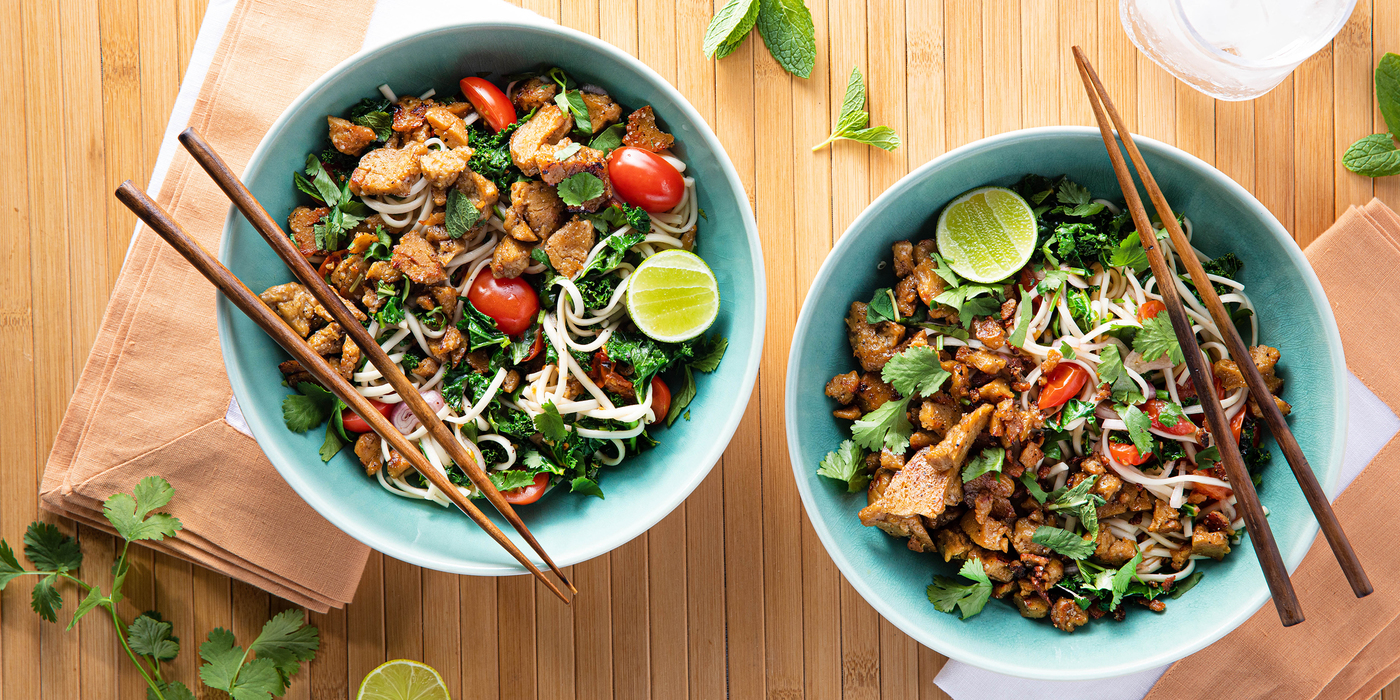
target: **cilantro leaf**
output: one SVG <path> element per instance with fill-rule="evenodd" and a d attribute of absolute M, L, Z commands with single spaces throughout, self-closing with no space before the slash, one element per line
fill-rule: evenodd
<path fill-rule="evenodd" d="M 828 138 L 811 149 L 815 152 L 839 139 L 851 140 L 893 152 L 900 144 L 900 139 L 893 129 L 886 126 L 869 127 L 869 113 L 863 109 L 866 102 L 866 86 L 859 68 L 855 67 L 849 76 L 841 110 L 838 116 L 836 127 Z M 770 6 L 796 4 L 806 14 L 806 9 L 800 0 L 763 0 L 765 13 Z M 763 13 L 759 21 L 760 32 L 763 32 Z M 765 33 L 764 37 L 772 51 L 773 47 Z M 807 26 L 811 28 L 811 19 L 807 15 Z"/>
<path fill-rule="evenodd" d="M 1047 498 L 1048 503 L 1047 508 L 1052 511 L 1064 511 L 1078 518 L 1092 539 L 1096 539 L 1098 534 L 1098 524 L 1096 508 L 1105 502 L 1103 498 L 1089 492 L 1099 476 L 1090 476 L 1072 487 L 1058 489 L 1050 494 Z"/>
<path fill-rule="evenodd" d="M 1195 460 L 1196 465 L 1201 468 L 1208 468 L 1220 463 L 1222 461 L 1222 457 L 1218 447 L 1214 445 L 1206 449 L 1196 453 Z"/>
<path fill-rule="evenodd" d="M 1113 597 L 1109 607 L 1109 611 L 1116 610 L 1128 588 L 1130 582 L 1137 577 L 1136 568 L 1143 558 L 1143 552 L 1140 547 L 1134 557 L 1126 563 L 1112 576 L 1112 591 Z"/>
<path fill-rule="evenodd" d="M 0 591 L 2 591 L 10 581 L 24 574 L 25 570 L 21 566 L 12 548 L 4 540 L 0 540 Z"/>
<path fill-rule="evenodd" d="M 534 416 L 533 420 L 536 428 L 548 439 L 554 441 L 563 440 L 568 434 L 561 415 L 552 400 L 542 406 L 544 413 Z"/>
<path fill-rule="evenodd" d="M 1096 549 L 1096 543 L 1072 532 L 1060 528 L 1045 526 L 1039 526 L 1031 537 L 1033 542 L 1047 547 L 1056 552 L 1077 561 L 1085 559 L 1092 555 Z"/>
<path fill-rule="evenodd" d="M 964 562 L 959 572 L 960 576 L 975 581 L 971 584 L 960 584 L 954 579 L 943 576 L 935 576 L 926 593 L 929 600 L 939 612 L 951 613 L 955 606 L 960 610 L 962 619 L 966 619 L 981 612 L 990 597 L 992 586 L 980 559 L 971 557 Z"/>
<path fill-rule="evenodd" d="M 933 251 L 931 255 L 936 264 L 935 274 L 941 278 L 951 287 L 955 288 L 963 285 L 963 281 L 951 268 L 946 261 L 937 251 Z"/>
<path fill-rule="evenodd" d="M 96 586 L 92 586 L 89 590 L 88 594 L 80 603 L 76 609 L 66 631 L 71 631 L 80 619 L 106 600 L 102 595 L 100 587 Z"/>
<path fill-rule="evenodd" d="M 706 57 L 724 58 L 739 46 L 753 28 L 758 18 L 760 7 L 760 0 L 732 0 L 716 12 L 707 28 L 702 44 L 702 49 Z"/>
<path fill-rule="evenodd" d="M 1133 349 L 1140 353 L 1144 361 L 1149 362 L 1165 355 L 1175 364 L 1184 362 L 1184 355 L 1169 318 L 1162 314 L 1143 320 L 1142 327 L 1133 339 Z"/>
<path fill-rule="evenodd" d="M 1062 180 L 1056 192 L 1056 197 L 1057 201 L 1063 204 L 1074 205 L 1088 204 L 1091 200 L 1091 194 L 1088 189 L 1066 178 Z"/>
<path fill-rule="evenodd" d="M 1115 344 L 1109 344 L 1100 353 L 1100 362 L 1097 368 L 1098 377 L 1101 382 L 1109 383 L 1114 399 L 1123 403 L 1135 404 L 1143 400 L 1137 384 L 1124 368 L 1119 347 Z"/>
<path fill-rule="evenodd" d="M 200 670 L 200 677 L 204 684 L 210 687 L 232 693 L 233 685 L 245 655 L 243 649 L 236 645 L 233 633 L 221 628 L 216 628 L 208 633 L 207 640 L 199 647 L 200 657 L 205 661 Z"/>
<path fill-rule="evenodd" d="M 603 492 L 595 480 L 583 476 L 575 478 L 571 481 L 570 492 L 595 496 L 601 499 L 605 498 Z"/>
<path fill-rule="evenodd" d="M 882 379 L 893 386 L 903 396 L 921 395 L 927 397 L 936 393 L 951 375 L 942 368 L 937 352 L 932 346 L 909 347 L 892 357 L 886 364 L 882 371 Z"/>
<path fill-rule="evenodd" d="M 961 325 L 967 326 L 973 317 L 992 314 L 999 309 L 1000 303 L 990 295 L 1000 295 L 1001 291 L 999 287 L 977 284 L 969 284 L 950 289 L 935 297 L 934 302 L 951 306 L 959 312 L 959 321 Z M 988 294 L 986 298 L 981 297 Z"/>
<path fill-rule="evenodd" d="M 51 574 L 44 577 L 34 586 L 31 596 L 31 607 L 42 619 L 57 623 L 57 611 L 62 605 L 61 593 L 53 586 L 57 579 L 57 574 Z"/>
<path fill-rule="evenodd" d="M 298 672 L 301 663 L 313 659 L 319 647 L 319 634 L 316 627 L 304 624 L 305 620 L 303 612 L 299 610 L 285 610 L 269 620 L 248 650 L 255 653 L 259 661 L 265 660 L 271 663 L 280 681 L 280 688 L 272 694 L 280 695 L 284 692 L 292 676 Z M 240 683 L 249 680 L 250 667 L 246 666 L 239 674 Z"/>
<path fill-rule="evenodd" d="M 63 533 L 56 525 L 37 521 L 30 524 L 23 537 L 25 556 L 41 571 L 66 572 L 79 570 L 83 556 L 78 540 Z"/>
<path fill-rule="evenodd" d="M 1185 579 L 1174 584 L 1168 595 L 1172 598 L 1176 599 L 1197 585 L 1205 573 L 1201 571 L 1196 571 Z"/>
<path fill-rule="evenodd" d="M 1151 423 L 1151 418 L 1135 405 L 1119 406 L 1115 406 L 1115 408 L 1126 424 L 1129 436 L 1140 455 L 1146 455 L 1153 449 L 1153 439 L 1150 431 Z"/>
<path fill-rule="evenodd" d="M 445 224 L 448 234 L 454 239 L 462 237 L 465 233 L 478 224 L 481 219 L 481 213 L 465 194 L 454 188 L 448 193 L 445 215 Z"/>
<path fill-rule="evenodd" d="M 818 475 L 847 483 L 847 492 L 854 493 L 861 491 L 869 483 L 869 478 L 864 469 L 865 450 L 862 449 L 851 440 L 844 440 L 837 449 L 829 453 L 823 458 L 817 471 Z"/>
<path fill-rule="evenodd" d="M 179 649 L 178 639 L 172 636 L 173 624 L 159 619 L 154 613 L 145 613 L 132 621 L 128 628 L 128 644 L 133 652 L 140 656 L 150 657 L 158 661 L 173 660 L 178 655 Z"/>
<path fill-rule="evenodd" d="M 157 685 L 161 686 L 161 692 L 165 700 L 196 700 L 196 697 L 183 682 L 177 681 L 166 683 L 160 680 L 156 680 Z M 147 700 L 155 700 L 154 695 L 148 688 Z"/>
<path fill-rule="evenodd" d="M 1062 341 L 1059 348 L 1062 358 L 1070 360 L 1075 359 L 1076 354 L 1073 348 L 1069 346 L 1066 341 Z M 1088 328 L 1083 330 L 1089 330 Z"/>
<path fill-rule="evenodd" d="M 500 491 L 507 491 L 525 487 L 531 485 L 537 476 L 537 471 L 514 469 L 489 472 L 489 477 L 493 485 Z M 529 453 L 539 456 L 538 452 Z"/>
<path fill-rule="evenodd" d="M 148 476 L 140 481 L 134 490 L 134 496 L 123 493 L 112 494 L 103 504 L 104 515 L 121 537 L 128 541 L 151 540 L 159 541 L 167 537 L 174 537 L 181 528 L 180 520 L 170 515 L 153 511 L 168 504 L 175 491 L 162 477 Z"/>
<path fill-rule="evenodd" d="M 1135 232 L 1125 237 L 1112 252 L 1109 262 L 1110 267 L 1127 267 L 1140 274 L 1149 269 L 1150 265 L 1148 256 L 1141 244 L 1140 238 Z"/>
<path fill-rule="evenodd" d="M 810 13 L 803 0 L 761 0 L 756 26 L 770 54 L 785 71 L 802 78 L 809 78 L 815 63 L 816 49 L 814 24 Z"/>
<path fill-rule="evenodd" d="M 296 387 L 300 394 L 291 394 L 284 398 L 282 406 L 284 421 L 288 429 L 299 433 L 304 432 L 320 425 L 329 417 L 335 401 L 334 395 L 317 385 L 302 381 Z"/>
<path fill-rule="evenodd" d="M 319 455 L 323 462 L 328 462 L 341 452 L 347 442 L 336 432 L 335 423 L 341 420 L 337 412 L 334 416 L 334 420 L 327 424 L 326 435 L 319 451 Z"/>
<path fill-rule="evenodd" d="M 969 460 L 962 473 L 962 482 L 967 483 L 989 472 L 995 472 L 1000 473 L 1005 459 L 1005 449 L 996 447 L 983 448 L 976 458 Z"/>
<path fill-rule="evenodd" d="M 1163 401 L 1160 405 L 1159 413 L 1155 419 L 1165 427 L 1175 427 L 1180 420 L 1185 420 L 1186 416 L 1182 407 L 1178 404 L 1167 401 Z"/>
<path fill-rule="evenodd" d="M 1032 470 L 1028 470 L 1023 472 L 1019 479 L 1026 488 L 1032 497 L 1039 503 L 1044 504 L 1048 495 L 1040 486 Z"/>
<path fill-rule="evenodd" d="M 889 401 L 854 422 L 852 429 L 853 438 L 858 445 L 873 451 L 888 449 L 892 452 L 901 453 L 908 447 L 908 439 L 914 430 L 907 416 L 909 397 Z"/>
<path fill-rule="evenodd" d="M 604 194 L 605 189 L 602 181 L 595 175 L 585 172 L 581 172 L 573 175 L 559 183 L 557 190 L 559 196 L 567 206 L 577 207 Z"/>

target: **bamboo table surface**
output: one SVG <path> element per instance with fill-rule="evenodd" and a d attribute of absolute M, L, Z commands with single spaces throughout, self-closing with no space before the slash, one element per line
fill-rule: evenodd
<path fill-rule="evenodd" d="M 709 0 L 523 0 L 533 10 L 636 54 L 684 92 L 719 134 L 745 183 L 763 237 L 769 296 L 767 336 L 759 379 L 743 422 L 722 461 L 688 501 L 652 530 L 608 555 L 570 568 L 581 595 L 570 610 L 527 577 L 471 578 L 428 571 L 373 553 L 353 605 L 311 619 L 322 633 L 322 649 L 286 697 L 345 698 L 372 667 L 392 657 L 419 659 L 439 669 L 458 698 L 723 698 L 943 698 L 931 681 L 946 660 L 882 620 L 839 575 L 803 514 L 785 449 L 782 397 L 789 340 L 805 290 L 833 241 L 873 198 L 909 170 L 954 147 L 999 132 L 1039 125 L 1094 123 L 1069 53 L 1071 43 L 1084 46 L 1134 131 L 1181 147 L 1218 167 L 1255 194 L 1306 247 L 1347 207 L 1376 197 L 1400 206 L 1400 178 L 1373 181 L 1342 170 L 1339 155 L 1355 138 L 1386 129 L 1374 103 L 1372 70 L 1385 49 L 1400 49 L 1400 3 L 1363 0 L 1337 39 L 1266 96 L 1245 104 L 1213 101 L 1175 81 L 1136 51 L 1121 30 L 1115 0 L 810 0 L 818 42 L 817 66 L 807 81 L 783 74 L 754 36 L 721 63 L 704 60 L 699 44 L 713 7 Z M 0 34 L 0 121 L 12 138 L 0 160 L 0 316 L 0 535 L 16 544 L 35 514 L 41 468 L 95 334 L 136 220 L 110 194 L 123 179 L 148 179 L 207 0 L 5 0 Z M 90 615 L 72 633 L 37 619 L 18 585 L 0 596 L 0 699 L 145 697 L 144 684 L 121 654 L 108 620 Z M 232 629 L 244 643 L 286 602 L 188 563 L 136 547 L 123 614 L 159 609 L 185 644 L 171 676 L 196 686 L 197 644 L 215 625 Z M 860 66 L 869 83 L 871 122 L 895 127 L 905 144 L 892 154 L 845 142 L 814 155 L 808 148 L 829 134 L 851 66 Z M 105 582 L 116 548 L 111 537 L 59 521 L 82 539 L 85 575 Z M 1380 695 L 1400 699 L 1400 682 Z"/>

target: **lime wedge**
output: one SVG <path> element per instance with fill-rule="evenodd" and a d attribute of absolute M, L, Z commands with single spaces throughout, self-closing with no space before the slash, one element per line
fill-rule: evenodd
<path fill-rule="evenodd" d="M 626 303 L 633 322 L 647 336 L 662 342 L 678 342 L 699 336 L 712 324 L 718 313 L 720 300 L 715 276 L 700 257 L 685 250 L 674 249 L 658 253 L 646 259 L 630 276 Z"/>
<path fill-rule="evenodd" d="M 400 659 L 389 661 L 377 667 L 363 679 L 357 695 L 357 700 L 451 700 L 443 680 L 436 670 L 425 664 L 410 660 Z"/>
<path fill-rule="evenodd" d="M 973 282 L 990 283 L 1005 279 L 1024 267 L 1033 253 L 1037 239 L 1036 219 L 1029 204 L 1013 191 L 1000 187 L 989 186 L 975 189 L 961 195 L 946 206 L 938 219 L 936 231 L 937 248 L 954 272 Z"/>

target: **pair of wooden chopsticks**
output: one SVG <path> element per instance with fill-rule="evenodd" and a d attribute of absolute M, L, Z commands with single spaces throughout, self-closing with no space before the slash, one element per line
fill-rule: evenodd
<path fill-rule="evenodd" d="M 1234 325 L 1172 211 L 1094 69 L 1078 45 L 1073 47 L 1073 53 L 1109 155 L 1167 310 L 1206 415 L 1207 424 L 1222 455 L 1224 467 L 1245 518 L 1247 527 L 1284 627 L 1300 623 L 1304 617 L 1237 444 L 1229 438 L 1229 423 L 1214 389 L 1213 372 L 1197 344 L 1173 276 L 1157 244 L 1155 230 L 1149 220 L 1114 135 L 1115 127 L 1159 215 L 1195 286 L 1220 331 L 1270 429 L 1285 456 L 1357 598 L 1368 595 L 1374 590 L 1313 472 Z"/>
<path fill-rule="evenodd" d="M 570 599 L 544 575 L 504 533 L 467 498 L 411 443 L 334 369 L 233 274 L 195 242 L 158 205 L 128 180 L 117 189 L 116 196 L 183 256 L 324 385 L 369 423 L 374 431 L 410 462 L 415 468 L 567 605 Z M 181 133 L 180 141 L 311 292 L 357 344 L 436 440 L 559 578 L 573 593 L 577 592 L 472 457 L 439 418 L 399 368 L 346 307 L 336 292 L 321 278 L 274 221 L 216 153 L 192 128 Z"/>

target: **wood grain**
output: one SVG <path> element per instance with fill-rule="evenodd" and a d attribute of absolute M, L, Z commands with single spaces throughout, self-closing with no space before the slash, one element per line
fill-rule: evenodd
<path fill-rule="evenodd" d="M 777 73 L 757 34 L 723 62 L 703 60 L 699 41 L 718 0 L 520 0 L 519 4 L 631 51 L 678 87 L 719 134 L 743 177 L 761 227 L 770 288 L 769 343 L 744 426 L 723 460 L 684 505 L 627 549 L 569 568 L 581 594 L 567 614 L 527 578 L 483 579 L 424 572 L 372 553 L 355 601 L 343 612 L 317 617 L 323 648 L 290 697 L 346 698 L 370 669 L 399 653 L 415 653 L 443 672 L 455 697 L 679 697 L 946 697 L 931 682 L 946 660 L 885 624 L 841 578 L 795 499 L 780 413 L 787 343 L 783 338 L 823 257 L 853 218 L 894 179 L 952 148 L 1015 126 L 1094 124 L 1067 47 L 1082 44 L 1142 134 L 1174 144 L 1216 165 L 1261 197 L 1306 246 L 1346 207 L 1377 197 L 1400 205 L 1400 178 L 1373 181 L 1340 168 L 1340 153 L 1356 138 L 1385 128 L 1373 100 L 1372 70 L 1381 53 L 1400 47 L 1400 4 L 1363 0 L 1333 44 L 1300 67 L 1284 89 L 1252 103 L 1218 103 L 1176 82 L 1138 54 L 1119 29 L 1116 0 L 808 0 L 818 37 L 817 66 L 806 81 Z M 0 152 L 0 188 L 12 194 L 0 214 L 0 405 L 27 407 L 0 424 L 0 535 L 14 543 L 37 514 L 33 495 L 54 431 L 94 338 L 107 294 L 120 268 L 135 220 L 109 193 L 124 179 L 147 179 L 201 20 L 206 0 L 3 0 L 0 27 L 0 91 L 24 98 L 0 101 L 0 119 L 20 141 Z M 0 595 L 0 698 L 145 698 L 105 621 L 93 616 L 69 633 L 36 619 L 22 590 Z M 189 682 L 204 633 L 216 626 L 258 627 L 281 603 L 215 573 L 145 552 L 133 587 L 174 620 L 186 649 L 176 667 Z M 845 143 L 814 154 L 807 149 L 830 132 L 851 67 L 859 66 L 870 84 L 873 123 L 894 125 L 905 144 L 892 155 Z M 99 577 L 115 555 L 112 538 L 81 527 L 87 572 Z"/>

